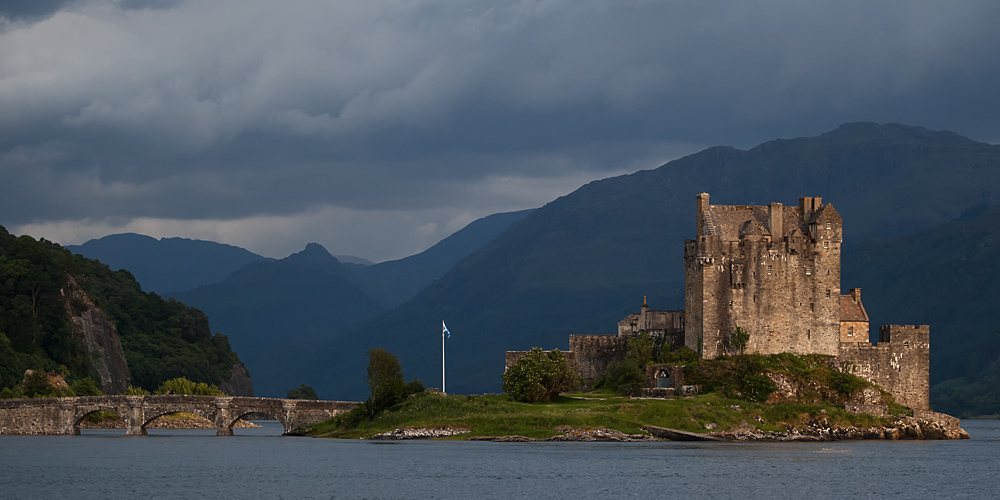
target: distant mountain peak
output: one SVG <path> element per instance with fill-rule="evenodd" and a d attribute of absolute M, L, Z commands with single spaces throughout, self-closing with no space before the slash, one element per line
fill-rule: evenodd
<path fill-rule="evenodd" d="M 890 140 L 904 142 L 929 142 L 953 145 L 966 145 L 979 142 L 947 130 L 932 130 L 924 127 L 908 125 L 900 123 L 851 122 L 842 124 L 838 128 L 820 135 L 820 137 L 852 140 L 857 141 L 883 141 Z"/>
<path fill-rule="evenodd" d="M 370 266 L 375 265 L 375 263 L 367 259 L 360 257 L 349 255 L 334 255 L 335 258 L 342 263 L 354 264 L 362 266 Z"/>
<path fill-rule="evenodd" d="M 314 254 L 328 256 L 333 257 L 326 248 L 319 244 L 314 242 L 307 244 L 303 251 L 298 253 L 307 254 Z"/>

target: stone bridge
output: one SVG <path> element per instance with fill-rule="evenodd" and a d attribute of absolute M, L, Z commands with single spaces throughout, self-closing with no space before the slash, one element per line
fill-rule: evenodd
<path fill-rule="evenodd" d="M 233 435 L 232 425 L 241 417 L 251 413 L 266 414 L 278 420 L 283 426 L 285 435 L 353 408 L 358 404 L 352 402 L 279 399 L 246 397 L 172 395 L 114 395 L 100 396 L 0 400 L 0 434 L 33 435 L 80 435 L 80 423 L 88 415 L 97 411 L 105 411 L 117 414 L 125 423 L 127 435 L 147 435 L 146 426 L 153 420 L 165 414 L 179 411 L 193 413 L 214 422 L 219 436 Z"/>

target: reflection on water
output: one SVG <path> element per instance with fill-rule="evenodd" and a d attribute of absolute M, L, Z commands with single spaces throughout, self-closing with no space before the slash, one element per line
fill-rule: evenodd
<path fill-rule="evenodd" d="M 903 498 L 991 498 L 1000 476 L 1000 421 L 962 421 L 974 440 L 957 442 L 721 443 L 519 443 L 329 440 L 280 436 L 281 426 L 275 421 L 261 421 L 262 429 L 237 429 L 234 437 L 216 437 L 213 430 L 150 430 L 146 437 L 126 437 L 123 430 L 85 430 L 83 436 L 0 436 L 0 498 L 298 498 L 574 498 L 801 498 L 840 498 L 848 496 Z"/>

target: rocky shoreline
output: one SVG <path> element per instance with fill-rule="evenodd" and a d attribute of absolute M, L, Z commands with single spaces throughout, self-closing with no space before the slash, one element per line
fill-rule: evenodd
<path fill-rule="evenodd" d="M 953 440 L 970 439 L 969 434 L 960 427 L 958 418 L 936 413 L 937 417 L 921 418 L 901 416 L 891 426 L 866 428 L 830 426 L 827 418 L 822 416 L 809 420 L 803 429 L 789 429 L 784 432 L 762 431 L 744 421 L 739 427 L 728 430 L 711 432 L 707 435 L 725 440 L 738 441 L 824 441 L 847 440 Z"/>
<path fill-rule="evenodd" d="M 803 429 L 792 428 L 782 431 L 763 431 L 744 421 L 737 428 L 700 434 L 652 426 L 643 428 L 650 434 L 627 434 L 616 430 L 601 428 L 594 429 L 564 428 L 558 429 L 562 434 L 543 439 L 537 439 L 519 435 L 476 437 L 468 438 L 471 441 L 510 442 L 636 442 L 670 440 L 699 441 L 744 441 L 811 442 L 846 440 L 957 440 L 970 438 L 969 434 L 959 426 L 959 419 L 943 414 L 924 415 L 920 418 L 901 416 L 890 426 L 866 428 L 831 426 L 825 416 L 820 416 L 808 421 Z M 430 439 L 467 434 L 470 429 L 446 427 L 442 428 L 402 428 L 373 436 L 369 439 L 384 440 Z"/>
<path fill-rule="evenodd" d="M 389 432 L 375 435 L 368 439 L 377 440 L 399 440 L 422 439 L 430 439 L 465 434 L 470 433 L 469 429 L 463 428 L 446 427 L 442 428 L 409 428 L 395 429 Z"/>

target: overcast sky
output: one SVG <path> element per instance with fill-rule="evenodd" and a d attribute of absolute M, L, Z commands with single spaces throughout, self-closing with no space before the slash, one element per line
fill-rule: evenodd
<path fill-rule="evenodd" d="M 558 0 L 490 1 L 432 0 L 284 1 L 238 0 L 0 0 L 0 223 L 11 231 L 73 245 L 117 231 L 207 239 L 238 245 L 271 257 L 284 257 L 315 240 L 335 254 L 352 254 L 380 262 L 421 251 L 474 219 L 493 213 L 540 206 L 592 180 L 647 169 L 715 144 L 748 148 L 766 140 L 819 134 L 849 121 L 898 122 L 954 131 L 985 142 L 1000 142 L 999 2 L 929 1 L 699 1 Z"/>

